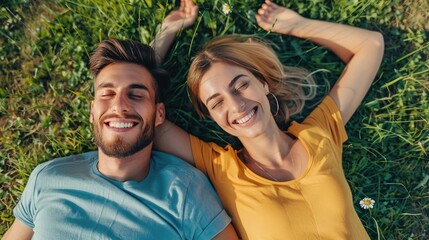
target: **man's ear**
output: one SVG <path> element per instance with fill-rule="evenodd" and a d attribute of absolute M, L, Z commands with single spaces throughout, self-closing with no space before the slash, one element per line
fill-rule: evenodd
<path fill-rule="evenodd" d="M 93 101 L 91 101 L 90 112 L 90 120 L 89 118 L 91 125 L 94 121 L 94 117 L 92 112 L 93 106 Z"/>
<path fill-rule="evenodd" d="M 158 126 L 164 123 L 165 119 L 165 108 L 164 103 L 157 103 L 156 106 L 156 110 L 155 114 L 156 114 L 155 122 L 155 126 Z"/>

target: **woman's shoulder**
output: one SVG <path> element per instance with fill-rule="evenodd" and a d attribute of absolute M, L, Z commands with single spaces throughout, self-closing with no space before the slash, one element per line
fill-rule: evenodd
<path fill-rule="evenodd" d="M 326 96 L 316 108 L 300 123 L 296 122 L 297 121 L 292 122 L 288 130 L 291 133 L 296 136 L 302 135 L 306 132 L 309 132 L 313 138 L 317 135 L 319 135 L 322 137 L 330 137 L 334 139 L 340 145 L 347 140 L 347 136 L 341 114 L 335 102 L 330 96 Z"/>
<path fill-rule="evenodd" d="M 190 135 L 190 137 L 192 148 L 197 148 L 202 149 L 200 148 L 212 149 L 210 150 L 218 153 L 233 152 L 235 151 L 234 147 L 230 144 L 221 145 L 215 142 L 209 141 L 205 141 L 202 139 L 196 136 L 192 135 Z"/>

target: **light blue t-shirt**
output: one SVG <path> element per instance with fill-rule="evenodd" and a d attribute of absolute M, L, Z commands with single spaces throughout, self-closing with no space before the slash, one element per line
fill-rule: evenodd
<path fill-rule="evenodd" d="M 107 178 L 97 170 L 98 153 L 94 151 L 78 155 L 56 159 L 39 165 L 32 173 L 20 200 L 14 211 L 15 217 L 34 230 L 33 239 L 88 239 L 155 239 L 159 240 L 188 239 L 211 239 L 220 232 L 230 223 L 230 219 L 222 207 L 211 185 L 203 174 L 185 162 L 169 154 L 153 151 L 150 162 L 150 170 L 148 176 L 141 182 L 132 181 L 120 182 Z"/>

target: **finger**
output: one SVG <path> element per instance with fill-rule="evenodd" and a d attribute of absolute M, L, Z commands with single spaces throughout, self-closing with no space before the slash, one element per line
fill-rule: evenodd
<path fill-rule="evenodd" d="M 179 10 L 180 12 L 184 12 L 186 5 L 186 1 L 185 0 L 181 0 Z"/>
<path fill-rule="evenodd" d="M 194 0 L 186 0 L 186 16 L 191 16 L 195 14 L 195 10 L 194 8 L 198 6 L 192 1 Z"/>
<path fill-rule="evenodd" d="M 269 6 L 265 3 L 264 2 L 261 6 L 261 8 L 265 10 L 268 9 Z"/>
<path fill-rule="evenodd" d="M 262 27 L 263 24 L 265 24 L 264 18 L 260 15 L 255 15 L 256 20 L 259 26 Z"/>
<path fill-rule="evenodd" d="M 255 15 L 256 20 L 258 24 L 259 26 L 261 22 L 262 22 L 261 17 L 258 13 L 257 15 Z"/>
<path fill-rule="evenodd" d="M 192 16 L 196 18 L 198 15 L 198 13 L 199 9 L 197 5 L 194 5 L 192 8 L 192 13 L 191 11 Z"/>
<path fill-rule="evenodd" d="M 270 14 L 276 10 L 271 6 L 268 6 L 266 10 L 265 8 L 265 12 L 267 15 Z"/>
<path fill-rule="evenodd" d="M 263 29 L 268 31 L 268 24 L 264 17 L 259 15 L 255 15 L 256 20 L 258 25 Z"/>
<path fill-rule="evenodd" d="M 274 9 L 280 8 L 280 6 L 268 0 L 267 1 L 268 3 L 267 4 L 271 9 L 276 10 Z"/>
<path fill-rule="evenodd" d="M 191 8 L 195 6 L 196 6 L 196 5 L 193 0 L 186 0 L 187 2 L 187 6 Z"/>

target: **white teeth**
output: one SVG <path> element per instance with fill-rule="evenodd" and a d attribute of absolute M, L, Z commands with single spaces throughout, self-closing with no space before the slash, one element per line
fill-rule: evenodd
<path fill-rule="evenodd" d="M 242 118 L 236 121 L 240 124 L 242 124 L 248 121 L 252 118 L 255 113 L 255 109 L 253 109 L 249 114 Z"/>
<path fill-rule="evenodd" d="M 113 128 L 130 128 L 134 125 L 131 123 L 115 122 L 109 122 L 109 126 Z"/>

